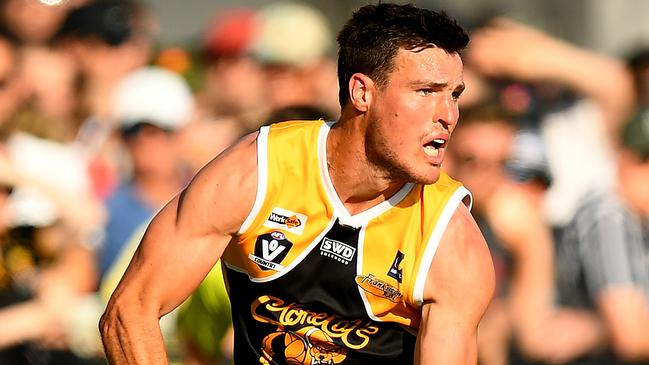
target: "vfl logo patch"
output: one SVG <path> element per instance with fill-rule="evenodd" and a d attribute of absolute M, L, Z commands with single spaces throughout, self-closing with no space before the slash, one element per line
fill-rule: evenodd
<path fill-rule="evenodd" d="M 358 286 L 362 288 L 365 291 L 376 296 L 382 297 L 387 299 L 393 302 L 399 302 L 402 298 L 402 293 L 396 288 L 378 279 L 371 274 L 363 276 L 359 275 L 354 278 Z"/>
<path fill-rule="evenodd" d="M 282 260 L 286 257 L 293 244 L 288 240 L 282 232 L 274 231 L 260 236 L 256 239 L 254 254 L 249 254 L 249 258 L 258 265 L 260 269 L 265 271 L 270 270 L 278 271 L 284 268 L 281 264 Z"/>
<path fill-rule="evenodd" d="M 302 235 L 307 218 L 306 215 L 294 212 L 278 207 L 274 207 L 270 215 L 265 222 L 263 226 L 276 229 L 284 229 L 292 233 Z"/>
<path fill-rule="evenodd" d="M 389 276 L 395 279 L 400 283 L 402 283 L 402 272 L 401 263 L 405 255 L 400 251 L 397 251 L 395 258 L 387 274 Z"/>
<path fill-rule="evenodd" d="M 352 260 L 356 252 L 356 248 L 342 242 L 330 239 L 325 237 L 321 243 L 320 248 L 320 254 L 324 256 L 329 257 L 338 261 L 346 265 Z"/>

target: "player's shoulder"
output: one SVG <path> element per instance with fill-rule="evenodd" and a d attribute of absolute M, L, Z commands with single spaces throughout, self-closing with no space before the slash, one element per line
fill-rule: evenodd
<path fill-rule="evenodd" d="M 465 293 L 467 299 L 484 300 L 490 300 L 495 284 L 495 275 L 490 253 L 485 240 L 467 206 L 461 203 L 450 219 L 432 263 L 429 272 L 429 282 L 432 284 L 426 294 L 428 300 L 434 300 L 439 293 Z"/>
<path fill-rule="evenodd" d="M 257 142 L 260 132 L 256 131 L 244 136 L 231 146 L 214 158 L 197 173 L 196 177 L 200 178 L 206 175 L 219 175 L 223 173 L 230 175 L 236 174 L 238 172 L 249 172 L 256 169 L 257 153 Z"/>

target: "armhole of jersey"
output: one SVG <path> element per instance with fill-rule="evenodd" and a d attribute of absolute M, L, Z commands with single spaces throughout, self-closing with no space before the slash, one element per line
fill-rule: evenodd
<path fill-rule="evenodd" d="M 428 272 L 443 234 L 450 220 L 460 203 L 464 203 L 470 210 L 472 203 L 472 198 L 471 194 L 464 186 L 460 186 L 449 199 L 443 209 L 426 245 L 423 256 L 418 269 L 412 296 L 414 303 L 418 306 L 422 305 L 424 298 L 424 290 L 426 281 L 428 277 Z"/>
<path fill-rule="evenodd" d="M 247 231 L 254 221 L 262 207 L 265 199 L 267 187 L 268 175 L 268 141 L 269 127 L 265 126 L 260 128 L 257 138 L 257 168 L 258 176 L 257 189 L 255 201 L 251 210 L 238 231 L 238 235 L 241 235 Z"/>

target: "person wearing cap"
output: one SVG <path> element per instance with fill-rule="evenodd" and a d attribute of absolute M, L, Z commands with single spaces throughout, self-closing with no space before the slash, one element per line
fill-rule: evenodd
<path fill-rule="evenodd" d="M 146 7 L 138 2 L 126 0 L 90 0 L 70 10 L 54 38 L 58 46 L 73 57 L 79 68 L 81 89 L 81 111 L 84 115 L 92 115 L 99 118 L 106 118 L 111 108 L 110 93 L 116 82 L 133 70 L 147 64 L 151 57 L 155 25 L 155 20 Z"/>
<path fill-rule="evenodd" d="M 257 35 L 250 44 L 249 51 L 253 58 L 262 66 L 265 85 L 264 96 L 268 104 L 269 116 L 280 110 L 291 107 L 311 107 L 322 111 L 320 118 L 339 115 L 338 107 L 335 62 L 331 56 L 334 39 L 330 24 L 325 16 L 318 8 L 302 3 L 286 1 L 268 3 L 257 11 Z"/>
<path fill-rule="evenodd" d="M 220 257 L 230 295 L 235 338 L 233 360 L 239 364 L 349 364 L 398 363 L 476 365 L 477 326 L 495 290 L 493 266 L 486 243 L 469 211 L 471 197 L 467 189 L 440 170 L 449 136 L 458 121 L 458 100 L 464 88 L 460 51 L 468 44 L 468 34 L 448 15 L 408 5 L 383 4 L 362 6 L 338 33 L 341 118 L 334 123 L 321 120 L 277 123 L 248 135 L 203 168 L 189 185 L 155 216 L 99 323 L 109 363 L 118 364 L 167 364 L 158 319 L 181 303 L 196 288 Z"/>
<path fill-rule="evenodd" d="M 250 47 L 258 33 L 259 28 L 257 14 L 253 9 L 238 7 L 223 10 L 217 13 L 205 27 L 201 41 L 201 52 L 206 65 L 203 89 L 199 95 L 200 106 L 211 120 L 217 123 L 229 124 L 228 117 L 238 121 L 242 130 L 248 131 L 256 129 L 267 108 L 267 103 L 264 96 L 265 88 L 261 65 L 250 55 Z"/>
<path fill-rule="evenodd" d="M 193 97 L 187 83 L 178 75 L 158 67 L 146 67 L 135 70 L 119 82 L 113 93 L 113 117 L 119 124 L 119 130 L 125 144 L 131 167 L 131 173 L 105 202 L 108 212 L 108 220 L 105 227 L 105 237 L 100 256 L 100 271 L 102 275 L 109 269 L 125 243 L 131 236 L 137 227 L 145 222 L 184 186 L 187 177 L 182 169 L 177 149 L 176 132 L 186 124 L 192 116 L 194 105 Z"/>

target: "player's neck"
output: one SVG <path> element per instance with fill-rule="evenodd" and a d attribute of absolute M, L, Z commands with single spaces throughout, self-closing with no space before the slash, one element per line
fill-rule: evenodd
<path fill-rule="evenodd" d="M 365 133 L 360 124 L 351 119 L 342 123 L 335 125 L 329 133 L 327 140 L 327 164 L 330 177 L 336 192 L 350 214 L 355 214 L 366 210 L 388 199 L 402 188 L 406 181 L 396 181 L 388 177 L 369 162 L 365 153 L 364 137 Z"/>

